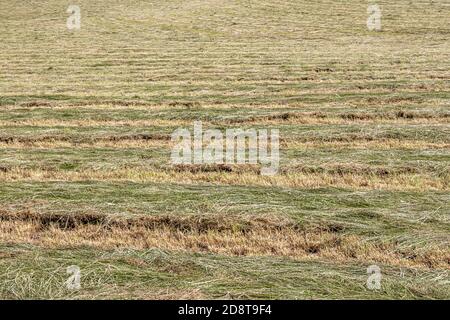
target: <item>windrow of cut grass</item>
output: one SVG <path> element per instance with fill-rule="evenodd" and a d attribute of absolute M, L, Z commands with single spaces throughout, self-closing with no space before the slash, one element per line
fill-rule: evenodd
<path fill-rule="evenodd" d="M 387 171 L 360 173 L 331 172 L 309 173 L 302 172 L 294 173 L 288 173 L 271 177 L 259 175 L 259 169 L 255 168 L 252 172 L 231 172 L 234 170 L 217 168 L 205 169 L 201 172 L 193 172 L 177 169 L 169 171 L 152 170 L 137 168 L 119 168 L 112 171 L 109 169 L 73 171 L 30 169 L 21 169 L 14 168 L 0 171 L 0 181 L 22 181 L 26 182 L 39 181 L 115 181 L 148 182 L 190 184 L 219 185 L 227 185 L 268 186 L 294 188 L 321 188 L 325 187 L 352 188 L 356 190 L 388 190 L 423 191 L 432 190 L 449 191 L 449 182 L 448 171 L 439 176 L 433 176 L 417 173 L 405 173 L 383 174 Z"/>
<path fill-rule="evenodd" d="M 429 2 L 376 0 L 382 11 L 382 31 L 367 31 L 367 2 L 359 1 L 179 0 L 140 2 L 125 0 L 76 1 L 81 10 L 81 30 L 67 31 L 67 4 L 60 0 L 26 1 L 13 0 L 3 3 L 0 12 L 0 203 L 0 298 L 16 299 L 39 298 L 142 298 L 146 299 L 227 298 L 340 298 L 449 299 L 449 252 L 450 74 L 447 65 L 450 60 L 449 23 L 450 6 L 443 0 Z M 192 130 L 194 121 L 202 121 L 204 129 L 279 129 L 281 160 L 277 176 L 260 176 L 259 165 L 171 165 L 171 134 L 180 127 Z M 79 265 L 82 276 L 81 291 L 68 291 L 65 286 L 67 265 Z M 382 271 L 382 290 L 366 289 L 369 264 L 378 264 Z"/>
<path fill-rule="evenodd" d="M 450 253 L 442 246 L 429 246 L 422 251 L 403 248 L 394 241 L 379 243 L 364 241 L 359 236 L 342 234 L 338 226 L 320 226 L 308 229 L 289 221 L 258 216 L 250 216 L 245 220 L 241 220 L 237 217 L 229 216 L 210 217 L 200 216 L 181 217 L 177 216 L 144 216 L 122 219 L 111 216 L 90 214 L 72 215 L 37 214 L 30 212 L 9 212 L 1 211 L 0 216 L 0 239 L 5 242 L 22 244 L 27 243 L 43 246 L 47 248 L 75 248 L 83 246 L 90 246 L 104 249 L 121 248 L 142 249 L 157 248 L 165 250 L 195 252 L 205 252 L 224 255 L 247 256 L 277 256 L 301 259 L 329 259 L 340 263 L 359 262 L 381 263 L 396 266 L 442 269 L 450 270 Z"/>

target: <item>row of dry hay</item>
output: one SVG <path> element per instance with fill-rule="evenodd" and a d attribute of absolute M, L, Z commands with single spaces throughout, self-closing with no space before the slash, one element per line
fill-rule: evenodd
<path fill-rule="evenodd" d="M 53 248 L 73 248 L 83 246 L 89 246 L 105 249 L 120 248 L 124 247 L 137 249 L 158 248 L 177 251 L 202 252 L 239 256 L 277 256 L 298 259 L 329 259 L 341 263 L 350 262 L 371 262 L 410 267 L 450 269 L 450 253 L 445 247 L 434 244 L 422 250 L 402 246 L 394 240 L 388 240 L 381 242 L 368 241 L 359 236 L 347 234 L 341 226 L 329 224 L 302 226 L 286 218 L 267 216 L 249 216 L 244 218 L 235 216 L 186 216 L 182 217 L 174 215 L 156 216 L 119 217 L 97 214 L 62 215 L 58 214 L 40 214 L 30 211 L 4 211 L 0 212 L 0 238 L 2 242 L 13 243 L 26 243 Z"/>

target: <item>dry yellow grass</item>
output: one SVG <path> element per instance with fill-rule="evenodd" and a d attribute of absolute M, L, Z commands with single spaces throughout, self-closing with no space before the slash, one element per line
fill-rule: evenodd
<path fill-rule="evenodd" d="M 329 142 L 325 141 L 313 141 L 309 142 L 295 141 L 282 141 L 281 146 L 289 149 L 290 148 L 308 149 L 325 148 L 350 149 L 379 150 L 400 149 L 408 150 L 423 149 L 443 149 L 450 150 L 450 144 L 443 142 L 430 142 L 418 140 L 385 139 L 375 139 L 371 141 L 362 141 L 358 140 L 354 141 L 333 141 Z"/>
<path fill-rule="evenodd" d="M 359 117 L 355 116 L 342 117 L 334 116 L 316 116 L 308 114 L 299 114 L 285 119 L 281 116 L 273 117 L 263 117 L 238 120 L 220 121 L 203 121 L 203 125 L 213 128 L 215 124 L 221 123 L 228 123 L 236 125 L 242 125 L 251 124 L 257 126 L 271 126 L 304 124 L 315 125 L 347 125 L 355 123 L 368 124 L 419 124 L 423 125 L 442 124 L 450 123 L 450 117 L 416 117 L 411 119 L 403 118 L 390 118 L 363 116 Z M 24 126 L 35 127 L 46 127 L 50 128 L 61 127 L 81 127 L 138 127 L 192 127 L 194 121 L 190 120 L 185 120 L 173 119 L 169 120 L 161 119 L 135 120 L 94 120 L 90 119 L 70 120 L 44 119 L 26 119 L 22 120 L 0 121 L 0 126 L 9 127 L 20 127 Z"/>
<path fill-rule="evenodd" d="M 67 148 L 78 149 L 104 148 L 121 149 L 139 148 L 142 149 L 156 147 L 160 147 L 169 149 L 174 145 L 169 139 L 134 139 L 131 137 L 128 139 L 122 139 L 114 141 L 112 136 L 110 139 L 105 138 L 101 139 L 100 138 L 85 142 L 74 141 L 68 140 L 65 136 L 58 140 L 58 137 L 54 137 L 49 139 L 12 139 L 8 142 L 4 141 L 0 141 L 0 149 L 18 149 L 22 150 Z M 400 149 L 407 150 L 421 150 L 425 149 L 434 150 L 450 150 L 450 144 L 443 142 L 431 142 L 419 140 L 379 139 L 375 139 L 371 141 L 333 141 L 329 142 L 325 141 L 314 141 L 306 142 L 288 139 L 283 139 L 280 144 L 282 148 L 289 149 L 293 148 L 302 149 L 318 149 L 322 148 L 349 149 L 380 150 Z"/>
<path fill-rule="evenodd" d="M 52 140 L 34 141 L 31 140 L 24 141 L 0 142 L 0 149 L 7 149 L 12 148 L 20 150 L 26 150 L 39 149 L 43 150 L 60 148 L 83 149 L 108 148 L 119 149 L 126 149 L 137 148 L 142 149 L 158 147 L 165 147 L 168 151 L 172 144 L 170 140 L 158 139 L 141 140 L 133 139 L 125 139 L 116 141 L 104 139 L 99 139 L 88 142 L 69 141 L 65 139 L 59 140 L 56 138 Z"/>
<path fill-rule="evenodd" d="M 30 212 L 9 212 L 1 211 L 0 241 L 12 244 L 25 243 L 52 248 L 74 248 L 82 246 L 88 246 L 105 249 L 122 248 L 144 249 L 157 248 L 176 251 L 205 252 L 225 255 L 248 256 L 279 256 L 300 259 L 331 259 L 336 262 L 345 263 L 350 261 L 382 263 L 399 266 L 450 269 L 450 251 L 444 247 L 432 246 L 422 251 L 413 250 L 400 247 L 393 242 L 377 243 L 368 241 L 356 235 L 347 235 L 336 227 L 330 226 L 304 228 L 288 220 L 279 221 L 275 218 L 255 216 L 240 221 L 237 217 L 224 216 L 204 217 L 194 216 L 188 217 L 168 216 L 121 218 L 90 214 L 73 216 L 61 215 L 41 215 Z"/>
<path fill-rule="evenodd" d="M 155 169 L 150 170 L 143 168 L 123 168 L 112 170 L 96 170 L 88 169 L 81 171 L 67 171 L 36 169 L 11 168 L 0 172 L 0 181 L 80 181 L 121 181 L 189 184 L 203 183 L 208 184 L 233 185 L 264 186 L 299 188 L 315 188 L 328 187 L 351 188 L 357 190 L 367 190 L 371 189 L 388 190 L 418 191 L 437 190 L 448 191 L 450 182 L 448 175 L 440 176 L 433 176 L 415 173 L 410 174 L 402 173 L 385 176 L 368 173 L 355 174 L 351 173 L 289 173 L 272 176 L 262 176 L 257 172 L 190 172 L 175 170 L 162 171 Z"/>
<path fill-rule="evenodd" d="M 25 119 L 27 120 L 13 121 L 0 121 L 0 126 L 11 127 L 31 126 L 40 127 L 42 126 L 51 128 L 56 127 L 94 127 L 109 126 L 142 127 L 152 127 L 183 126 L 192 126 L 192 121 L 178 120 L 165 120 L 161 119 L 145 120 L 123 120 L 111 121 L 107 120 L 103 121 L 97 120 L 78 120 L 64 121 L 53 119 Z"/>
<path fill-rule="evenodd" d="M 45 264 L 49 274 L 77 255 L 80 263 L 105 250 L 113 254 L 130 249 L 164 249 L 170 257 L 178 254 L 192 257 L 196 263 L 208 256 L 205 269 L 196 280 L 218 282 L 209 292 L 195 290 L 196 270 L 177 281 L 144 259 L 109 260 L 100 264 L 99 270 L 123 268 L 122 278 L 85 297 L 164 298 L 209 298 L 233 289 L 249 296 L 270 298 L 449 297 L 434 288 L 433 280 L 449 273 L 449 252 L 444 230 L 448 225 L 449 157 L 449 54 L 448 1 L 376 0 L 382 10 L 382 31 L 367 31 L 367 1 L 174 0 L 168 1 L 80 0 L 81 30 L 66 30 L 67 4 L 60 0 L 36 1 L 4 1 L 0 15 L 0 155 L 0 202 L 12 212 L 0 212 L 0 263 L 0 297 L 34 298 L 59 296 L 60 284 L 48 285 L 39 267 Z M 205 128 L 260 127 L 280 130 L 281 166 L 275 177 L 260 176 L 258 166 L 172 166 L 170 161 L 171 133 L 178 127 L 192 128 L 193 120 L 202 120 Z M 364 291 L 366 265 L 372 262 L 383 266 L 383 279 L 395 279 L 378 292 Z M 428 278 L 399 278 L 396 267 L 421 268 Z M 9 256 L 9 250 L 20 250 L 22 245 L 48 257 L 40 263 L 36 256 Z M 111 217 L 125 212 L 158 213 L 160 217 Z M 298 226 L 285 216 L 324 225 Z M 28 206 L 40 210 L 39 214 L 13 211 Z M 147 284 L 170 288 L 145 292 Z M 237 285 L 220 281 L 235 274 Z M 265 273 L 251 272 L 265 261 Z M 278 215 L 261 219 L 256 212 Z M 326 227 L 341 222 L 347 229 Z M 222 261 L 212 273 L 212 260 Z M 190 216 L 193 212 L 214 217 Z M 250 262 L 245 273 L 240 265 Z M 296 271 L 303 277 L 290 277 Z"/>

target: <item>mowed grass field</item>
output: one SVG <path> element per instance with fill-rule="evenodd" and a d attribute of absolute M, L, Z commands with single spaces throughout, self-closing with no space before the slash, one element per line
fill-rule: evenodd
<path fill-rule="evenodd" d="M 450 299 L 450 4 L 445 1 L 376 0 L 382 11 L 382 32 L 367 30 L 367 1 L 190 0 L 26 1 L 0 1 L 0 299 L 261 299 Z M 204 128 L 280 129 L 280 169 L 276 176 L 261 176 L 257 165 L 171 165 L 171 132 L 181 127 L 192 130 L 193 121 L 202 121 Z M 81 30 L 67 30 L 67 7 L 73 3 L 81 8 Z M 81 290 L 69 290 L 65 283 L 69 265 L 80 266 Z M 380 290 L 367 289 L 367 267 L 378 264 L 382 274 Z"/>

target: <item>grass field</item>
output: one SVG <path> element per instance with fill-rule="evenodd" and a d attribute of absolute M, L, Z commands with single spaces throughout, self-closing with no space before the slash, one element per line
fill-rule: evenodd
<path fill-rule="evenodd" d="M 28 1 L 0 1 L 0 298 L 5 299 L 244 299 L 450 299 L 450 4 L 444 0 L 349 1 L 189 0 Z M 277 176 L 260 176 L 259 165 L 171 165 L 171 133 L 179 127 L 192 128 L 193 121 L 202 121 L 204 128 L 274 128 L 280 131 L 280 168 Z M 377 3 L 382 11 L 382 31 L 369 31 L 366 25 L 369 3 Z M 81 30 L 67 30 L 67 7 L 73 3 L 81 7 Z M 67 289 L 67 266 L 80 266 L 81 290 Z M 380 290 L 367 288 L 368 266 L 379 265 L 382 275 Z"/>

